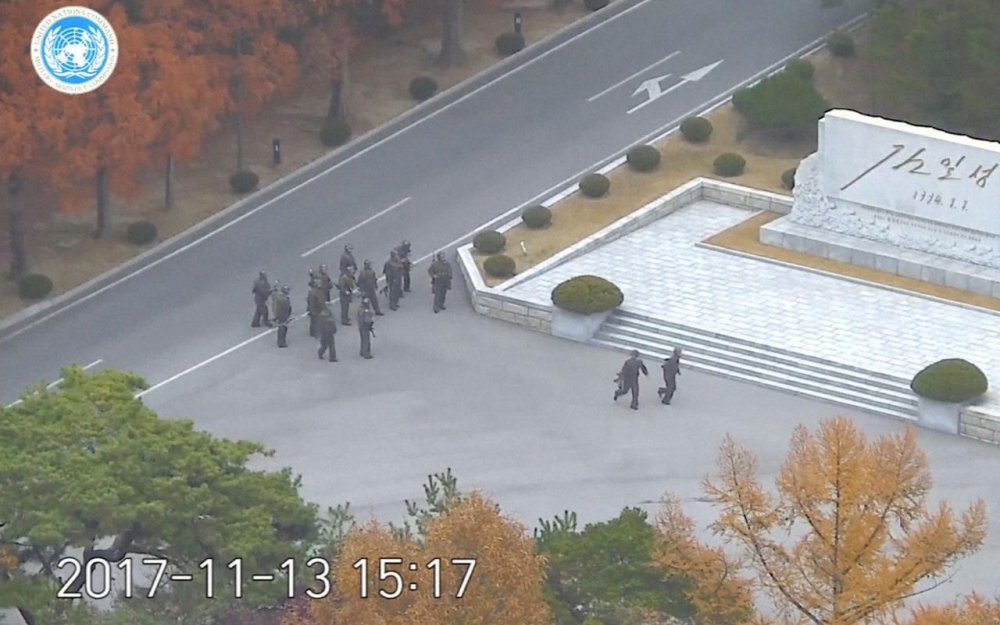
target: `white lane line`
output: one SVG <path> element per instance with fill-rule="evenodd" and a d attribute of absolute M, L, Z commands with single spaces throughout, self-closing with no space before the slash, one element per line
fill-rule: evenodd
<path fill-rule="evenodd" d="M 647 71 L 675 57 L 680 54 L 680 51 L 676 51 L 664 58 L 636 72 L 628 77 L 595 95 L 587 99 L 587 102 L 592 102 L 597 99 L 630 81 Z"/>
<path fill-rule="evenodd" d="M 467 94 L 413 122 L 371 145 L 307 179 L 266 202 L 176 250 L 89 294 L 39 319 L 23 328 L 0 339 L 0 345 L 57 315 L 67 311 L 126 281 L 139 275 L 220 233 L 327 174 L 335 171 L 383 144 L 433 118 L 493 85 L 529 66 L 582 37 L 653 1 L 642 0 L 636 4 L 576 35 L 488 82 Z"/>
<path fill-rule="evenodd" d="M 99 359 L 83 367 L 84 370 L 88 370 L 102 363 L 103 359 Z M 62 383 L 63 379 L 60 378 L 55 381 L 45 386 L 50 390 Z M 23 402 L 23 400 L 19 399 L 11 403 L 6 406 L 8 408 L 13 407 Z"/>
<path fill-rule="evenodd" d="M 398 208 L 410 200 L 410 197 L 406 197 L 385 209 L 361 222 L 319 245 L 302 254 L 300 258 L 305 258 L 315 252 L 362 227 L 384 215 Z"/>

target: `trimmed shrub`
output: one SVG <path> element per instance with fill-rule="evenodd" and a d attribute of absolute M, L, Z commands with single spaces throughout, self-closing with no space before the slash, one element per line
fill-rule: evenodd
<path fill-rule="evenodd" d="M 656 148 L 650 145 L 641 145 L 631 148 L 627 154 L 627 161 L 629 165 L 633 170 L 641 172 L 648 172 L 657 168 L 661 161 L 661 154 Z"/>
<path fill-rule="evenodd" d="M 598 198 L 606 195 L 610 188 L 610 180 L 603 175 L 595 173 L 586 176 L 579 182 L 579 189 L 585 196 L 593 198 Z"/>
<path fill-rule="evenodd" d="M 703 117 L 691 117 L 684 119 L 680 126 L 680 130 L 685 139 L 693 143 L 702 143 L 707 141 L 711 135 L 713 130 L 713 126 L 709 120 Z"/>
<path fill-rule="evenodd" d="M 795 59 L 786 64 L 785 71 L 795 75 L 804 80 L 810 82 L 813 80 L 815 72 L 815 67 L 811 62 L 805 59 Z"/>
<path fill-rule="evenodd" d="M 522 214 L 522 219 L 525 225 L 531 229 L 539 229 L 547 227 L 551 224 L 552 214 L 550 210 L 544 206 L 540 205 L 535 205 L 525 209 Z"/>
<path fill-rule="evenodd" d="M 348 141 L 352 133 L 351 129 L 347 122 L 341 119 L 331 118 L 327 118 L 323 123 L 320 130 L 320 139 L 325 146 L 332 147 L 340 146 Z"/>
<path fill-rule="evenodd" d="M 855 43 L 853 39 L 849 34 L 841 32 L 833 32 L 827 39 L 826 44 L 828 49 L 834 56 L 842 58 L 849 58 L 855 56 Z"/>
<path fill-rule="evenodd" d="M 53 282 L 46 275 L 32 273 L 22 276 L 18 282 L 18 293 L 21 298 L 27 300 L 37 300 L 45 297 L 53 290 Z"/>
<path fill-rule="evenodd" d="M 234 173 L 230 178 L 230 183 L 231 187 L 236 193 L 243 194 L 247 193 L 256 189 L 259 182 L 259 176 L 254 172 L 249 170 L 245 170 Z"/>
<path fill-rule="evenodd" d="M 609 0 L 584 0 L 584 4 L 587 9 L 591 11 L 596 11 L 605 7 L 609 4 Z"/>
<path fill-rule="evenodd" d="M 498 254 L 486 258 L 483 266 L 485 271 L 489 276 L 502 278 L 513 276 L 516 268 L 516 262 L 510 257 L 502 254 Z"/>
<path fill-rule="evenodd" d="M 473 245 L 476 250 L 485 254 L 495 254 L 500 252 L 504 249 L 506 242 L 505 236 L 501 233 L 494 230 L 482 231 L 476 234 L 473 240 Z"/>
<path fill-rule="evenodd" d="M 420 76 L 412 80 L 409 85 L 409 93 L 414 100 L 421 101 L 425 101 L 434 95 L 438 89 L 438 85 L 433 78 L 426 76 Z"/>
<path fill-rule="evenodd" d="M 615 284 L 601 277 L 590 275 L 584 275 L 575 277 L 563 282 L 555 287 L 552 292 L 551 297 L 553 304 L 563 310 L 586 315 L 610 311 L 621 305 L 625 296 Z"/>
<path fill-rule="evenodd" d="M 141 221 L 130 224 L 127 228 L 126 233 L 126 240 L 135 245 L 145 245 L 153 241 L 156 237 L 158 232 L 156 226 L 152 223 L 148 221 Z"/>
<path fill-rule="evenodd" d="M 738 176 L 744 173 L 746 162 L 744 158 L 740 155 L 735 153 L 724 153 L 717 157 L 713 164 L 714 171 L 717 175 L 725 177 L 733 177 Z"/>
<path fill-rule="evenodd" d="M 977 398 L 988 390 L 988 381 L 984 373 L 975 365 L 963 359 L 945 359 L 932 364 L 920 371 L 913 379 L 910 386 L 914 393 L 925 398 L 942 402 L 961 403 Z"/>
<path fill-rule="evenodd" d="M 791 139 L 816 135 L 817 129 L 817 122 L 831 106 L 817 90 L 813 84 L 804 80 L 794 73 L 782 72 L 763 80 L 755 86 L 739 90 L 733 97 L 733 105 L 747 120 L 753 129 L 758 130 L 776 131 L 785 138 Z"/>
<path fill-rule="evenodd" d="M 523 36 L 513 32 L 505 32 L 498 36 L 495 41 L 495 47 L 498 54 L 505 57 L 510 56 L 524 49 L 525 45 L 525 40 Z"/>
<path fill-rule="evenodd" d="M 781 176 L 782 183 L 785 188 L 789 190 L 793 190 L 795 185 L 795 175 L 797 170 L 798 169 L 795 168 L 784 171 Z"/>

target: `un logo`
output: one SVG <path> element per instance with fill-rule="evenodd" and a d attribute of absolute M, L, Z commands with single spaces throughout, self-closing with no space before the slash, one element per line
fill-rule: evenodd
<path fill-rule="evenodd" d="M 118 57 L 117 37 L 109 22 L 99 13 L 89 8 L 76 6 L 61 8 L 47 15 L 36 28 L 31 44 L 31 56 L 35 70 L 44 83 L 58 91 L 69 94 L 81 94 L 95 90 L 109 78 L 115 67 Z"/>

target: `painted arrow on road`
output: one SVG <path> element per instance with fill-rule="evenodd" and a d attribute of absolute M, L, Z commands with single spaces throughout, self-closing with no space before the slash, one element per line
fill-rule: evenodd
<path fill-rule="evenodd" d="M 688 83 L 700 81 L 702 79 L 723 62 L 723 59 L 681 76 L 680 82 L 666 89 L 662 88 L 661 82 L 673 74 L 669 74 L 644 81 L 631 96 L 634 97 L 642 93 L 647 93 L 647 100 L 627 111 L 630 114 L 652 103 L 678 88 Z"/>

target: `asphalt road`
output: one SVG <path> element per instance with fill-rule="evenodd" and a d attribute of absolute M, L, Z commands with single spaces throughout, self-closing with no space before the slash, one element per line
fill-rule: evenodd
<path fill-rule="evenodd" d="M 417 258 L 441 248 L 485 222 L 535 198 L 685 114 L 854 17 L 859 11 L 848 7 L 825 9 L 803 0 L 699 1 L 645 0 L 631 10 L 584 33 L 361 154 L 347 158 L 314 179 L 202 242 L 70 309 L 0 342 L 0 402 L 11 402 L 30 382 L 55 379 L 62 364 L 96 362 L 139 372 L 156 385 L 252 338 L 250 285 L 259 268 L 266 267 L 273 278 L 294 283 L 294 304 L 303 307 L 306 269 L 323 261 L 335 267 L 344 241 L 354 243 L 359 262 L 368 256 L 380 267 L 390 248 L 404 238 L 412 241 Z M 670 88 L 685 74 L 721 60 L 720 64 L 700 81 L 688 83 L 631 114 L 627 112 L 646 98 L 632 93 L 644 80 L 667 74 L 661 88 Z M 302 254 L 369 219 L 347 236 L 304 258 Z M 608 91 L 616 84 L 675 52 L 680 54 Z M 154 392 L 169 392 L 170 384 Z"/>

